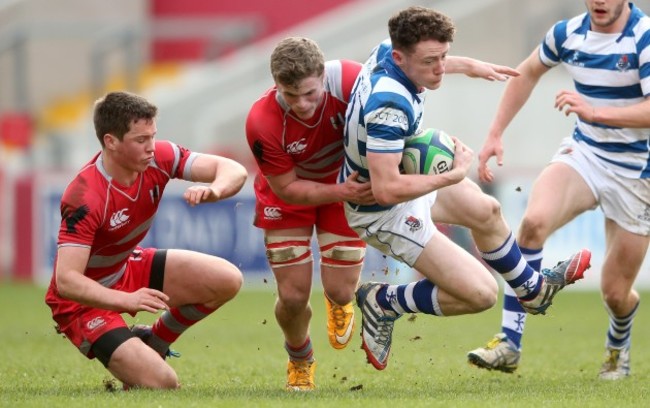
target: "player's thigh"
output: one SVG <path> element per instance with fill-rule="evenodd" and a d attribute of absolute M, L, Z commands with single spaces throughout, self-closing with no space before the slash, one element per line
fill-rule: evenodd
<path fill-rule="evenodd" d="M 313 270 L 313 256 L 311 252 L 311 237 L 313 233 L 313 225 L 282 229 L 268 229 L 264 230 L 267 254 L 276 282 L 279 298 L 288 301 L 307 302 L 311 291 Z"/>
<path fill-rule="evenodd" d="M 439 289 L 449 294 L 453 297 L 461 299 L 470 299 L 476 296 L 496 296 L 498 289 L 496 281 L 492 275 L 475 257 L 452 241 L 443 234 L 437 233 L 430 239 L 414 265 L 415 269 L 439 287 Z"/>
<path fill-rule="evenodd" d="M 331 300 L 338 304 L 347 304 L 352 300 L 359 280 L 367 245 L 350 229 L 347 235 L 340 235 L 319 229 L 317 234 L 321 257 L 320 266 L 321 282 L 326 293 Z"/>
<path fill-rule="evenodd" d="M 339 303 L 347 303 L 354 294 L 359 278 L 366 252 L 366 243 L 360 238 L 358 234 L 349 227 L 344 211 L 343 204 L 339 202 L 325 205 L 318 207 L 316 225 L 317 238 L 320 252 L 320 259 L 321 282 L 330 299 L 335 301 L 340 298 Z"/>
<path fill-rule="evenodd" d="M 198 252 L 186 250 L 169 249 L 166 255 L 164 270 L 164 280 L 163 291 L 170 296 L 169 306 L 200 303 L 206 303 L 221 299 L 228 300 L 238 292 L 243 282 L 243 278 L 240 270 L 230 262 L 222 258 Z"/>
<path fill-rule="evenodd" d="M 595 207 L 597 203 L 594 193 L 586 181 L 575 168 L 566 163 L 560 162 L 553 162 L 544 169 L 533 184 L 524 217 L 525 221 L 535 224 L 540 224 L 551 233 L 567 223 L 580 214 Z"/>
<path fill-rule="evenodd" d="M 500 205 L 497 200 L 483 192 L 478 185 L 466 177 L 464 180 L 456 184 L 442 188 L 438 192 L 436 200 L 434 204 L 431 208 L 431 216 L 434 221 L 465 226 L 472 229 L 483 227 L 488 223 L 492 223 L 500 218 Z"/>
<path fill-rule="evenodd" d="M 178 380 L 175 372 L 153 349 L 145 344 L 138 338 L 132 338 L 119 345 L 114 351 L 107 368 L 116 378 L 125 383 L 132 386 L 138 386 L 150 388 L 178 388 Z"/>

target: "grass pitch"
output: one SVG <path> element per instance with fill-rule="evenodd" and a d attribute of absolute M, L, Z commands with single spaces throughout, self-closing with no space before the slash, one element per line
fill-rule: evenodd
<path fill-rule="evenodd" d="M 444 318 L 419 315 L 413 320 L 406 316 L 396 323 L 392 353 L 387 369 L 379 373 L 366 363 L 357 328 L 351 345 L 343 351 L 332 350 L 327 343 L 322 293 L 316 289 L 312 296 L 312 337 L 318 366 L 316 373 L 317 390 L 310 393 L 288 393 L 284 391 L 286 360 L 282 336 L 273 315 L 275 296 L 271 283 L 266 290 L 245 288 L 236 299 L 184 334 L 174 346 L 183 356 L 170 362 L 178 372 L 183 388 L 178 391 L 107 391 L 105 384 L 111 378 L 98 361 L 88 361 L 65 339 L 55 333 L 49 311 L 43 300 L 44 288 L 0 282 L 0 341 L 3 351 L 0 361 L 0 407 L 215 407 L 273 407 L 298 406 L 321 407 L 509 407 L 522 406 L 551 407 L 636 407 L 647 405 L 650 373 L 650 314 L 642 301 L 633 331 L 632 376 L 624 381 L 604 382 L 596 378 L 602 359 L 607 320 L 598 292 L 568 291 L 559 295 L 547 316 L 529 316 L 522 360 L 516 374 L 506 374 L 476 369 L 466 363 L 466 352 L 483 344 L 500 328 L 500 305 L 482 314 Z M 151 322 L 154 316 L 141 313 L 133 322 Z"/>

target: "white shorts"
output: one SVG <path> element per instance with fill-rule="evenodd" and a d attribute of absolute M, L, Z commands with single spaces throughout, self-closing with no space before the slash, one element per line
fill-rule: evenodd
<path fill-rule="evenodd" d="M 433 236 L 437 230 L 431 218 L 431 208 L 435 201 L 437 194 L 435 191 L 419 198 L 396 205 L 388 210 L 375 212 L 360 212 L 355 210 L 353 206 L 345 204 L 345 214 L 349 225 L 363 240 L 383 253 L 407 264 L 412 267 L 422 252 L 425 246 Z"/>
<path fill-rule="evenodd" d="M 568 137 L 563 140 L 559 149 L 551 161 L 564 163 L 575 169 L 588 185 L 606 218 L 613 220 L 622 228 L 632 233 L 646 236 L 650 235 L 650 179 L 632 179 L 622 177 L 604 166 L 602 161 L 590 152 L 582 148 L 572 137 Z"/>

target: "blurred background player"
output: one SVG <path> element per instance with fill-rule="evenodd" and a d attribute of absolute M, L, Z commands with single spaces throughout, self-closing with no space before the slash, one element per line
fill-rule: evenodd
<path fill-rule="evenodd" d="M 336 349 L 342 349 L 349 343 L 354 327 L 354 311 L 352 302 L 365 255 L 365 243 L 348 227 L 343 211 L 342 200 L 366 205 L 374 202 L 369 184 L 356 182 L 356 174 L 352 174 L 344 183 L 337 184 L 336 179 L 343 160 L 343 140 L 344 116 L 353 83 L 361 67 L 359 63 L 343 60 L 324 61 L 323 53 L 315 42 L 307 38 L 289 37 L 278 43 L 271 55 L 270 66 L 275 85 L 252 105 L 246 123 L 247 140 L 260 169 L 255 180 L 256 210 L 254 225 L 264 230 L 267 259 L 277 282 L 278 296 L 274 314 L 285 336 L 285 348 L 289 356 L 286 389 L 303 391 L 313 389 L 315 365 L 309 327 L 312 311 L 309 303 L 313 276 L 313 259 L 311 251 L 311 238 L 315 231 L 320 251 L 320 275 L 325 294 L 329 343 Z"/>
<path fill-rule="evenodd" d="M 542 261 L 544 243 L 551 234 L 583 212 L 599 206 L 604 214 L 606 250 L 602 270 L 601 291 L 609 318 L 609 325 L 606 336 L 606 358 L 599 375 L 602 379 L 616 380 L 629 375 L 630 338 L 633 320 L 639 306 L 639 295 L 632 287 L 647 252 L 650 232 L 650 185 L 648 167 L 649 162 L 650 102 L 646 97 L 650 92 L 650 19 L 638 8 L 624 0 L 586 0 L 587 13 L 556 23 L 548 32 L 543 42 L 518 68 L 522 75 L 512 80 L 507 86 L 479 157 L 479 178 L 490 183 L 494 177 L 486 162 L 495 155 L 498 166 L 503 164 L 502 134 L 528 99 L 541 76 L 560 63 L 566 67 L 576 86 L 576 91 L 559 91 L 554 106 L 567 115 L 577 114 L 576 126 L 572 136 L 565 138 L 551 162 L 542 172 L 534 184 L 517 238 L 530 265 L 539 271 Z M 487 346 L 471 351 L 468 355 L 470 363 L 485 368 L 511 372 L 517 368 L 521 352 L 521 343 L 526 315 L 506 285 L 502 319 L 502 330 Z"/>
<path fill-rule="evenodd" d="M 212 155 L 194 153 L 169 141 L 155 140 L 157 108 L 139 95 L 113 91 L 95 103 L 94 125 L 102 150 L 87 163 L 67 187 L 61 199 L 61 222 L 55 268 L 46 297 L 59 330 L 88 358 L 97 358 L 125 387 L 176 388 L 180 387 L 176 372 L 164 361 L 170 346 L 185 330 L 210 314 L 237 294 L 242 284 L 241 272 L 226 259 L 186 250 L 142 248 L 138 245 L 151 226 L 167 183 L 173 178 L 209 184 L 195 184 L 187 188 L 183 197 L 192 206 L 206 202 L 213 202 L 233 196 L 241 189 L 247 177 L 245 168 L 232 160 Z M 135 326 L 133 331 L 128 328 L 120 313 L 135 314 L 140 311 L 154 312 L 164 311 L 152 326 Z"/>
<path fill-rule="evenodd" d="M 415 134 L 423 127 L 421 121 L 426 91 L 438 89 L 446 72 L 500 80 L 517 75 L 515 70 L 470 59 L 447 56 L 455 31 L 454 23 L 446 16 L 429 8 L 413 6 L 398 12 L 389 19 L 388 26 L 392 47 L 387 43 L 380 44 L 364 67 L 355 85 L 346 116 L 345 139 L 346 158 L 341 179 L 357 171 L 361 180 L 370 180 L 377 205 L 345 204 L 345 212 L 350 226 L 369 244 L 416 269 L 426 278 L 403 286 L 372 282 L 362 284 L 357 292 L 357 302 L 362 312 L 362 342 L 369 362 L 380 371 L 386 367 L 390 351 L 394 321 L 405 313 L 423 313 L 440 316 L 476 313 L 492 307 L 496 301 L 498 287 L 491 273 L 471 254 L 436 230 L 433 221 L 468 227 L 484 261 L 502 275 L 517 294 L 518 299 L 531 314 L 544 313 L 557 291 L 581 277 L 589 265 L 590 251 L 582 250 L 552 270 L 534 271 L 524 260 L 510 229 L 501 215 L 499 203 L 466 177 L 473 159 L 473 152 L 457 139 L 453 167 L 450 171 L 436 175 L 401 174 L 400 167 L 405 138 Z"/>

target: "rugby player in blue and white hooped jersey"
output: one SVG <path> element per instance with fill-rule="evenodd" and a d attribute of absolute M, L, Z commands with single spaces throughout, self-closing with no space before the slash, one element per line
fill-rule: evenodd
<path fill-rule="evenodd" d="M 606 338 L 606 358 L 599 375 L 603 379 L 615 380 L 629 376 L 629 354 L 632 323 L 639 304 L 639 295 L 632 287 L 647 252 L 650 233 L 650 99 L 650 19 L 638 8 L 624 0 L 586 0 L 587 13 L 556 23 L 548 32 L 544 41 L 518 68 L 522 75 L 512 80 L 507 86 L 479 157 L 479 178 L 490 183 L 494 177 L 486 162 L 494 155 L 499 166 L 503 163 L 502 134 L 529 97 L 541 76 L 556 65 L 563 64 L 574 80 L 576 91 L 559 91 L 554 106 L 567 115 L 574 113 L 577 117 L 573 135 L 564 139 L 556 154 L 534 184 L 519 231 L 518 240 L 529 263 L 538 270 L 541 266 L 543 245 L 551 234 L 580 214 L 599 205 L 605 217 L 606 248 L 601 277 L 601 287 L 609 322 Z M 501 330 L 487 346 L 471 351 L 468 355 L 469 361 L 480 367 L 510 372 L 517 368 L 521 352 L 521 339 L 524 329 L 525 313 L 506 286 Z"/>
<path fill-rule="evenodd" d="M 589 265 L 590 251 L 582 250 L 552 270 L 537 273 L 524 261 L 510 229 L 501 215 L 499 203 L 466 177 L 474 153 L 457 139 L 452 171 L 436 175 L 401 174 L 399 167 L 406 137 L 413 135 L 420 129 L 425 92 L 440 87 L 445 71 L 498 80 L 517 75 L 515 70 L 466 58 L 446 56 L 456 28 L 449 18 L 433 10 L 422 7 L 410 7 L 395 14 L 388 23 L 392 49 L 385 43 L 378 47 L 358 77 L 347 109 L 344 139 L 346 158 L 340 181 L 357 170 L 363 179 L 369 179 L 377 204 L 364 206 L 347 203 L 345 207 L 348 223 L 366 242 L 386 254 L 415 268 L 425 279 L 403 285 L 370 282 L 362 284 L 356 292 L 357 302 L 362 312 L 362 345 L 371 364 L 380 371 L 386 367 L 390 349 L 394 321 L 404 313 L 422 313 L 440 316 L 449 316 L 484 311 L 495 304 L 498 287 L 490 272 L 479 260 L 436 230 L 433 221 L 466 226 L 470 229 L 484 260 L 502 275 L 531 313 L 543 313 L 558 290 L 580 278 Z"/>

